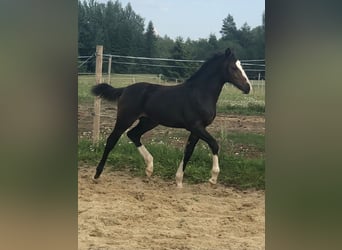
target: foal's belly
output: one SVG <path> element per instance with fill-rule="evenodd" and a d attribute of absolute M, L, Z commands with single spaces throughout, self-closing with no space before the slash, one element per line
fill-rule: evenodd
<path fill-rule="evenodd" d="M 161 125 L 169 127 L 178 128 L 185 128 L 186 126 L 186 125 L 183 119 L 180 115 L 176 115 L 172 114 L 171 115 L 166 111 L 164 112 L 145 112 L 145 116 L 156 122 Z"/>

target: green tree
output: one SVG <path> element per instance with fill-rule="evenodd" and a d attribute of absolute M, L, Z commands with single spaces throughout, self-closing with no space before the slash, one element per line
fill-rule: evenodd
<path fill-rule="evenodd" d="M 156 47 L 157 37 L 155 29 L 153 25 L 152 21 L 149 21 L 145 35 L 146 51 L 146 56 L 149 57 L 155 57 L 156 55 Z"/>
<path fill-rule="evenodd" d="M 181 79 L 183 80 L 189 76 L 190 76 L 189 66 L 190 65 L 184 62 L 172 62 L 171 66 L 172 65 L 176 67 L 166 70 L 164 70 L 164 75 L 174 78 Z M 189 59 L 189 52 L 186 47 L 182 37 L 177 37 L 173 47 L 171 50 L 171 58 L 183 60 L 184 59 Z"/>
<path fill-rule="evenodd" d="M 144 19 L 133 11 L 132 7 L 129 2 L 124 9 L 122 18 L 120 23 L 121 23 L 119 30 L 120 40 L 120 52 L 125 55 L 143 55 L 144 49 L 142 45 L 144 41 L 143 37 L 144 27 Z"/>
<path fill-rule="evenodd" d="M 242 27 L 238 30 L 237 34 L 239 42 L 242 47 L 246 48 L 250 45 L 252 41 L 251 40 L 251 27 L 246 23 L 244 23 Z"/>
<path fill-rule="evenodd" d="M 104 23 L 105 28 L 104 33 L 105 39 L 104 46 L 104 50 L 109 53 L 116 52 L 116 53 L 120 51 L 120 47 L 121 45 L 118 41 L 120 40 L 119 33 L 118 31 L 120 26 L 120 21 L 122 17 L 122 8 L 121 3 L 117 0 L 114 4 L 112 1 L 108 1 L 104 12 Z"/>
<path fill-rule="evenodd" d="M 170 58 L 171 56 L 171 49 L 173 48 L 175 41 L 166 35 L 163 37 L 157 37 L 156 44 L 156 53 L 157 57 L 166 58 Z"/>
<path fill-rule="evenodd" d="M 228 14 L 228 16 L 224 19 L 223 20 L 223 24 L 220 32 L 222 35 L 222 39 L 225 39 L 234 40 L 236 35 L 237 30 L 236 25 L 236 24 L 232 15 Z"/>
<path fill-rule="evenodd" d="M 79 54 L 84 55 L 89 55 L 93 53 L 93 52 L 94 51 L 90 50 L 91 44 L 92 34 L 90 30 L 88 11 L 88 7 L 85 1 L 83 5 L 79 0 L 78 5 L 78 46 Z"/>
<path fill-rule="evenodd" d="M 156 36 L 153 23 L 150 21 L 145 29 L 144 18 L 135 13 L 131 5 L 122 6 L 119 0 L 109 1 L 105 4 L 96 2 L 96 0 L 80 0 L 78 3 L 79 12 L 78 17 L 78 47 L 79 55 L 92 55 L 95 51 L 95 47 L 100 44 L 104 46 L 104 53 L 125 55 L 185 59 L 206 59 L 216 52 L 222 52 L 228 47 L 232 48 L 240 59 L 263 59 L 265 56 L 265 12 L 261 15 L 262 21 L 262 25 L 252 28 L 246 23 L 239 29 L 237 29 L 233 16 L 229 14 L 223 21 L 220 33 L 222 37 L 218 38 L 213 34 L 209 34 L 208 38 L 202 38 L 195 40 L 188 39 L 185 41 L 180 37 L 172 39 L 166 35 L 164 37 Z M 199 66 L 197 63 L 191 64 L 187 62 L 159 62 L 154 63 L 170 66 L 176 66 L 180 68 L 163 68 L 122 64 L 113 64 L 112 67 L 113 72 L 124 73 L 162 73 L 179 79 L 188 77 Z M 95 71 L 95 61 L 93 60 L 83 66 L 82 69 L 91 72 Z M 116 63 L 125 62 L 144 62 L 127 59 L 116 59 Z M 145 61 L 147 65 L 151 61 Z"/>
<path fill-rule="evenodd" d="M 217 51 L 218 49 L 218 42 L 217 38 L 215 34 L 211 34 L 209 35 L 208 44 L 211 51 Z"/>

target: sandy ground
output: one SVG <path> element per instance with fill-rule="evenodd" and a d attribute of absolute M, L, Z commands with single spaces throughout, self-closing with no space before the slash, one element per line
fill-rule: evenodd
<path fill-rule="evenodd" d="M 107 166 L 98 183 L 94 183 L 91 178 L 95 170 L 95 166 L 79 165 L 78 183 L 79 221 L 78 225 L 79 249 L 125 249 L 129 250 L 152 249 L 177 249 L 244 250 L 265 249 L 265 195 L 264 191 L 240 191 L 220 185 L 213 187 L 209 184 L 189 185 L 185 182 L 183 189 L 177 189 L 174 181 L 167 182 L 154 177 L 150 180 L 146 178 L 136 178 L 125 172 L 113 171 Z M 212 125 L 207 128 L 211 132 L 247 132 L 265 134 L 265 119 L 261 116 L 218 115 Z M 80 138 L 91 138 L 92 122 L 92 104 L 79 106 L 78 117 L 78 129 Z M 110 133 L 115 122 L 116 107 L 104 103 L 101 107 L 101 133 L 106 134 Z M 172 129 L 167 130 L 163 127 L 158 127 L 144 135 L 146 139 L 150 136 L 158 137 L 159 133 L 173 133 Z M 184 147 L 183 140 L 179 147 Z"/>
<path fill-rule="evenodd" d="M 95 170 L 95 166 L 79 166 L 78 187 L 79 191 L 78 198 L 79 205 L 78 218 L 79 249 L 195 249 L 222 249 L 227 250 L 232 249 L 240 250 L 265 249 L 265 196 L 264 191 L 239 191 L 219 185 L 213 187 L 209 184 L 189 185 L 185 183 L 183 189 L 177 189 L 173 181 L 167 182 L 155 177 L 148 179 L 133 177 L 125 172 L 105 170 L 98 183 L 93 182 L 91 178 Z"/>

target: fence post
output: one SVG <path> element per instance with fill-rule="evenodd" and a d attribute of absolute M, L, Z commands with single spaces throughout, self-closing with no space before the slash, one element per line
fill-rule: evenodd
<path fill-rule="evenodd" d="M 109 56 L 108 69 L 108 84 L 110 84 L 111 72 L 112 57 L 113 56 Z"/>
<path fill-rule="evenodd" d="M 94 102 L 94 109 L 93 128 L 93 144 L 97 144 L 99 142 L 100 130 L 100 109 L 101 101 L 99 97 L 95 97 Z M 96 75 L 95 84 L 98 84 L 102 82 L 102 70 L 103 50 L 103 46 L 101 45 L 97 45 L 96 48 Z"/>

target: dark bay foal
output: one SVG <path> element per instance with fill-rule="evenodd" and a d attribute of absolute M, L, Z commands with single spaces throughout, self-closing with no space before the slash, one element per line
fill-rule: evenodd
<path fill-rule="evenodd" d="M 95 179 L 99 178 L 102 172 L 109 153 L 114 147 L 123 133 L 137 120 L 140 122 L 133 128 L 127 132 L 127 136 L 131 139 L 144 159 L 147 166 L 146 171 L 147 176 L 151 177 L 153 170 L 153 157 L 142 144 L 140 139 L 143 134 L 159 125 L 170 127 L 187 129 L 190 132 L 185 149 L 183 159 L 178 168 L 176 175 L 176 181 L 177 187 L 182 187 L 183 173 L 197 143 L 201 139 L 207 143 L 212 151 L 213 161 L 210 183 L 216 184 L 218 175 L 220 170 L 218 160 L 218 155 L 219 147 L 217 141 L 207 132 L 206 127 L 212 123 L 216 115 L 216 105 L 224 83 L 229 82 L 246 94 L 250 93 L 251 85 L 247 76 L 242 68 L 241 64 L 230 49 L 226 49 L 225 53 L 215 55 L 204 63 L 197 72 L 182 84 L 173 86 L 165 86 L 143 82 L 137 83 L 124 88 L 115 88 L 105 83 L 99 84 L 93 87 L 92 92 L 93 94 L 109 101 L 117 102 L 117 119 L 114 129 L 108 138 L 102 158 L 96 169 Z"/>

